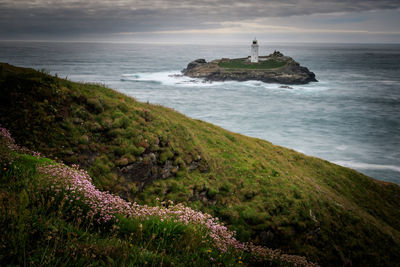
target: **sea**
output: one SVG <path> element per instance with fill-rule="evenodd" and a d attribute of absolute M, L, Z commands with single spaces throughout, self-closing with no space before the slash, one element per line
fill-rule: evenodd
<path fill-rule="evenodd" d="M 349 167 L 374 178 L 400 184 L 400 44 L 342 44 L 260 43 L 260 55 L 267 55 L 277 50 L 301 63 L 315 73 L 318 81 L 305 85 L 292 85 L 288 88 L 282 88 L 280 84 L 269 84 L 257 81 L 235 82 L 210 82 L 180 76 L 181 71 L 190 61 L 200 58 L 207 59 L 244 57 L 250 55 L 250 44 L 197 44 L 104 43 L 46 42 L 26 42 L 0 41 L 0 62 L 43 70 L 73 81 L 100 83 L 133 97 L 138 100 L 170 107 L 190 117 L 206 121 L 238 133 L 267 140 L 274 144 L 290 148 L 305 154 L 321 158 L 343 166 Z"/>

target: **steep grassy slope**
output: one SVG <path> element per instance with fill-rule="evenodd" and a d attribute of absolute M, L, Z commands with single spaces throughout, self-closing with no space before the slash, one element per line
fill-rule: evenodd
<path fill-rule="evenodd" d="M 262 265 L 275 266 L 305 266 L 314 267 L 319 266 L 299 256 L 283 254 L 279 251 L 238 241 L 230 231 L 215 218 L 180 204 L 167 203 L 151 207 L 128 202 L 107 192 L 100 191 L 93 186 L 91 177 L 83 170 L 50 160 L 17 145 L 7 130 L 0 127 L 0 232 L 0 261 L 3 266 L 207 266 L 211 265 L 220 266 Z"/>
<path fill-rule="evenodd" d="M 374 180 L 355 171 L 275 145 L 263 140 L 247 137 L 227 131 L 208 123 L 192 119 L 165 107 L 138 102 L 131 98 L 99 85 L 75 83 L 28 69 L 18 68 L 5 64 L 0 64 L 0 124 L 9 129 L 18 142 L 51 157 L 56 157 L 68 163 L 78 163 L 92 174 L 98 187 L 118 193 L 124 198 L 142 203 L 154 203 L 157 197 L 181 202 L 219 217 L 228 224 L 230 228 L 237 231 L 240 238 L 283 250 L 290 253 L 303 255 L 313 261 L 326 265 L 336 265 L 350 262 L 354 265 L 389 265 L 400 261 L 400 186 Z"/>

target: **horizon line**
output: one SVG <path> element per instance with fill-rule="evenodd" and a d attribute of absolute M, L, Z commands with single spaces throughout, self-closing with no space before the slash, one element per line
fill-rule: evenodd
<path fill-rule="evenodd" d="M 0 39 L 0 42 L 18 42 L 57 43 L 88 43 L 123 44 L 158 44 L 191 45 L 215 45 L 219 46 L 228 44 L 233 45 L 245 45 L 251 42 L 239 41 L 222 41 L 214 42 L 216 41 L 204 42 L 189 42 L 167 41 L 117 41 L 95 40 L 59 40 L 37 39 Z M 263 43 L 268 44 L 268 43 L 277 44 L 361 44 L 391 44 L 395 45 L 396 44 L 400 45 L 400 42 L 341 42 L 319 41 L 269 41 Z"/>

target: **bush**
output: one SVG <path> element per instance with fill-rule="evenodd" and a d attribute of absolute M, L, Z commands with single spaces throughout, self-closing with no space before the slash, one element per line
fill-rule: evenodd
<path fill-rule="evenodd" d="M 97 97 L 95 97 L 87 99 L 87 104 L 89 108 L 90 109 L 94 111 L 96 112 L 94 113 L 102 113 L 104 110 L 104 108 L 102 104 Z"/>
<path fill-rule="evenodd" d="M 160 154 L 159 161 L 160 163 L 164 163 L 169 159 L 173 158 L 174 155 L 172 151 L 168 148 L 167 148 Z"/>
<path fill-rule="evenodd" d="M 209 188 L 207 191 L 207 197 L 211 199 L 215 198 L 216 196 L 219 192 L 220 191 L 216 188 Z"/>

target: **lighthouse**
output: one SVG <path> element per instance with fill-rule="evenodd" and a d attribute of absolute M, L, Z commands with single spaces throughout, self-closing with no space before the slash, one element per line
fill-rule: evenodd
<path fill-rule="evenodd" d="M 258 50 L 259 46 L 257 41 L 258 40 L 254 39 L 251 46 L 251 63 L 258 63 Z"/>

